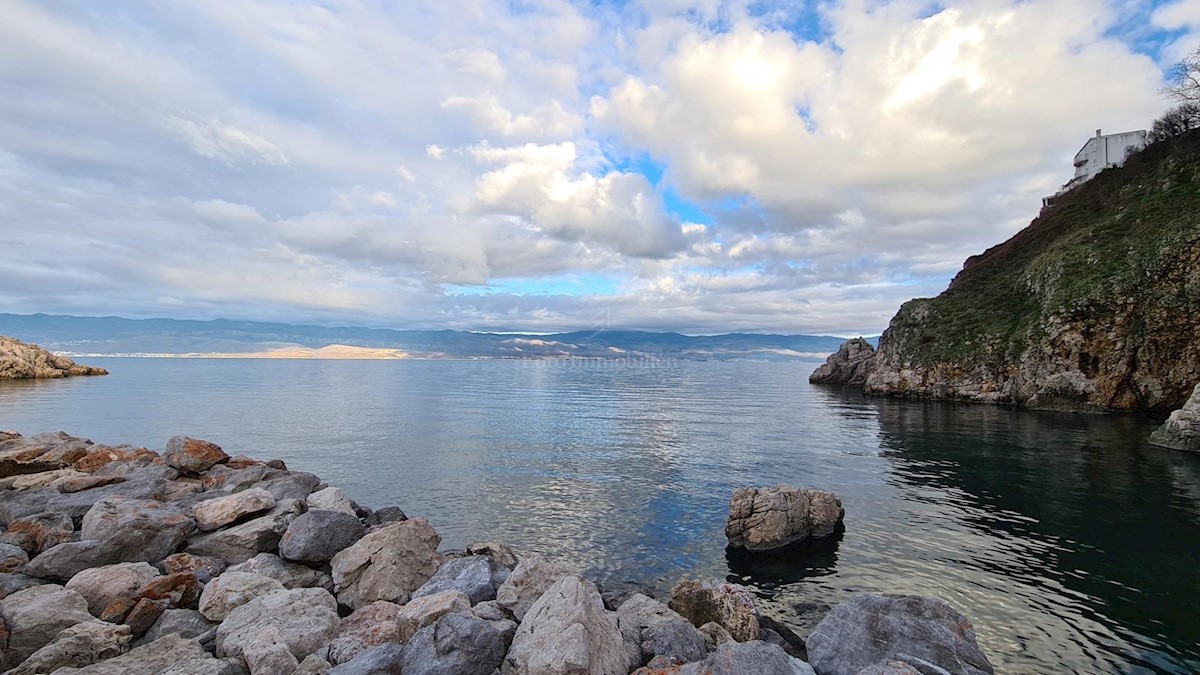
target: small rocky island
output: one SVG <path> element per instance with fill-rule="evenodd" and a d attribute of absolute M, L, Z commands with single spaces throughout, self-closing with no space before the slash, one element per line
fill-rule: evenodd
<path fill-rule="evenodd" d="M 13 338 L 0 335 L 0 380 L 23 379 L 54 379 L 75 376 L 108 375 L 107 371 L 102 368 L 80 365 L 67 358 L 55 355 L 39 346 L 25 343 Z"/>
<path fill-rule="evenodd" d="M 681 581 L 666 602 L 630 589 L 606 591 L 559 562 L 490 541 L 458 551 L 439 551 L 441 539 L 430 523 L 391 506 L 372 511 L 310 473 L 289 470 L 282 461 L 229 456 L 216 444 L 185 437 L 173 437 L 161 453 L 137 447 L 100 445 L 59 432 L 28 437 L 0 431 L 0 669 L 15 675 L 62 673 L 94 675 L 257 675 L 402 673 L 409 675 L 723 674 L 868 675 L 990 674 L 994 670 L 979 648 L 971 623 L 942 600 L 922 597 L 863 594 L 834 608 L 805 639 L 759 610 L 750 589 L 722 581 Z M 726 530 L 730 545 L 769 554 L 772 549 L 835 534 L 845 516 L 840 501 L 830 493 L 781 486 L 737 491 Z"/>

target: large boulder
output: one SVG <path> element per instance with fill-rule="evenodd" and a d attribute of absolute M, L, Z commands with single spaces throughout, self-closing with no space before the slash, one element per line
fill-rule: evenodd
<path fill-rule="evenodd" d="M 143 643 L 148 643 L 173 633 L 185 638 L 195 639 L 203 643 L 209 642 L 215 633 L 216 624 L 204 618 L 198 610 L 177 608 L 165 610 L 142 638 Z"/>
<path fill-rule="evenodd" d="M 67 542 L 53 546 L 31 560 L 24 570 L 30 576 L 64 582 L 72 578 L 79 572 L 90 568 L 114 564 L 120 561 L 121 557 L 117 549 L 99 541 L 89 540 Z"/>
<path fill-rule="evenodd" d="M 336 554 L 331 561 L 332 575 L 338 600 L 349 607 L 356 609 L 379 600 L 385 600 L 399 604 L 406 603 L 414 592 L 433 576 L 444 559 L 436 552 L 441 539 L 425 519 L 417 518 L 389 524 L 369 533 L 354 544 Z"/>
<path fill-rule="evenodd" d="M 7 635 L 7 641 L 0 658 L 0 671 L 15 667 L 35 652 L 53 641 L 60 631 L 76 624 L 93 621 L 93 616 L 89 613 L 86 599 L 77 592 L 50 584 L 32 587 L 12 594 L 0 601 L 0 614 L 3 618 Z"/>
<path fill-rule="evenodd" d="M 194 528 L 194 520 L 178 507 L 153 500 L 133 499 L 121 497 L 114 497 L 98 501 L 83 517 L 80 533 L 81 539 L 100 541 L 109 547 L 115 549 L 121 562 L 156 562 L 177 551 L 183 544 Z"/>
<path fill-rule="evenodd" d="M 844 518 L 844 510 L 839 499 L 831 493 L 819 490 L 801 489 L 781 485 L 767 488 L 744 488 L 736 490 L 731 499 L 725 533 L 730 547 L 758 551 L 772 550 L 805 540 L 827 537 L 833 534 Z"/>
<path fill-rule="evenodd" d="M 470 599 L 464 594 L 454 589 L 414 599 L 401 607 L 397 616 L 397 639 L 401 642 L 405 642 L 420 629 L 431 624 L 444 615 L 455 612 L 468 614 L 471 610 Z"/>
<path fill-rule="evenodd" d="M 333 487 L 328 487 L 312 493 L 305 500 L 309 511 L 322 510 L 339 511 L 357 517 L 353 504 L 341 488 Z"/>
<path fill-rule="evenodd" d="M 684 580 L 673 588 L 669 607 L 697 627 L 713 622 L 725 629 L 733 639 L 739 642 L 759 640 L 761 628 L 753 596 L 747 588 L 736 584 L 690 581 Z"/>
<path fill-rule="evenodd" d="M 341 511 L 323 510 L 312 510 L 299 516 L 290 523 L 279 544 L 279 556 L 285 560 L 317 565 L 327 562 L 337 553 L 362 538 L 366 529 L 356 516 Z"/>
<path fill-rule="evenodd" d="M 496 599 L 497 589 L 510 577 L 510 570 L 486 555 L 473 555 L 451 560 L 444 563 L 430 579 L 413 593 L 412 597 L 416 598 L 448 590 L 457 590 L 467 595 L 472 604 Z"/>
<path fill-rule="evenodd" d="M 274 579 L 254 573 L 228 571 L 208 583 L 201 594 L 198 609 L 206 619 L 217 622 L 224 621 L 232 611 L 259 596 L 277 590 L 284 590 L 282 584 Z"/>
<path fill-rule="evenodd" d="M 274 627 L 283 638 L 292 654 L 298 659 L 302 659 L 336 637 L 339 627 L 336 599 L 324 589 L 306 589 L 278 590 L 257 597 L 233 610 L 217 629 L 216 648 L 218 656 L 241 657 L 245 644 L 254 639 L 263 628 Z"/>
<path fill-rule="evenodd" d="M 522 557 L 508 578 L 497 590 L 496 602 L 499 607 L 512 613 L 517 620 L 521 621 L 529 609 L 547 589 L 560 579 L 571 574 L 571 570 L 567 566 L 530 554 Z"/>
<path fill-rule="evenodd" d="M 615 617 L 606 611 L 598 590 L 592 583 L 575 576 L 567 576 L 554 583 L 531 607 L 519 627 L 503 663 L 502 672 L 506 675 L 550 675 L 574 673 L 588 673 L 594 675 L 624 675 L 629 672 L 623 642 Z"/>
<path fill-rule="evenodd" d="M 192 573 L 200 583 L 206 583 L 212 578 L 222 573 L 226 567 L 224 561 L 210 557 L 198 556 L 188 553 L 178 553 L 167 557 L 155 564 L 161 573 L 168 575 L 183 573 Z"/>
<path fill-rule="evenodd" d="M 634 669 L 647 664 L 657 656 L 667 657 L 680 663 L 700 660 L 706 655 L 705 638 L 690 622 L 661 602 L 641 594 L 634 594 L 623 602 L 615 612 L 630 668 Z"/>
<path fill-rule="evenodd" d="M 275 550 L 283 534 L 292 520 L 299 515 L 300 503 L 294 499 L 277 501 L 276 507 L 265 515 L 228 528 L 193 536 L 188 542 L 186 552 L 200 556 L 218 558 L 230 564 L 242 563 L 261 553 Z"/>
<path fill-rule="evenodd" d="M 270 492 L 259 488 L 251 488 L 228 496 L 211 499 L 199 502 L 192 509 L 197 528 L 202 531 L 212 531 L 233 523 L 250 515 L 267 511 L 275 507 L 276 501 Z"/>
<path fill-rule="evenodd" d="M 327 659 L 331 664 L 340 664 L 351 660 L 359 654 L 368 649 L 397 639 L 398 631 L 398 615 L 401 610 L 401 606 L 385 601 L 377 601 L 355 611 L 341 621 L 338 637 L 329 644 Z"/>
<path fill-rule="evenodd" d="M 62 668 L 81 667 L 121 655 L 127 650 L 132 637 L 128 626 L 101 621 L 90 621 L 73 625 L 60 631 L 52 642 L 39 649 L 15 669 L 8 671 L 7 675 L 31 675 L 54 672 Z"/>
<path fill-rule="evenodd" d="M 280 582 L 287 589 L 311 587 L 318 587 L 333 592 L 333 583 L 329 574 L 320 570 L 301 564 L 286 562 L 274 554 L 263 552 L 244 562 L 229 567 L 228 571 L 250 572 L 270 577 Z"/>
<path fill-rule="evenodd" d="M 516 628 L 511 621 L 493 622 L 461 614 L 447 614 L 433 624 L 418 631 L 405 647 L 402 663 L 402 672 L 426 675 L 491 675 L 501 664 L 508 646 L 506 642 L 506 628 Z"/>
<path fill-rule="evenodd" d="M 679 675 L 815 675 L 814 669 L 808 664 L 789 655 L 780 647 L 759 641 L 743 642 L 729 642 L 721 645 L 717 650 L 702 661 L 686 664 L 678 671 Z"/>
<path fill-rule="evenodd" d="M 19 546 L 31 557 L 35 557 L 53 546 L 74 540 L 75 535 L 74 526 L 70 517 L 61 513 L 43 512 L 16 519 L 9 524 L 4 535 L 5 539 Z"/>
<path fill-rule="evenodd" d="M 405 646 L 397 643 L 387 643 L 367 650 L 361 653 L 351 661 L 337 666 L 328 671 L 327 675 L 402 675 L 402 663 L 405 652 Z"/>
<path fill-rule="evenodd" d="M 132 606 L 131 600 L 144 585 L 159 574 L 156 568 L 145 562 L 120 563 L 83 570 L 76 574 L 65 584 L 66 588 L 77 592 L 86 599 L 89 611 L 93 616 L 109 621 L 119 621 Z M 106 611 L 111 605 L 128 603 L 119 614 Z"/>
<path fill-rule="evenodd" d="M 1150 443 L 1157 446 L 1181 450 L 1200 452 L 1200 384 L 1197 384 L 1190 397 L 1181 408 L 1173 412 L 1162 426 L 1151 434 Z"/>
<path fill-rule="evenodd" d="M 245 672 L 236 663 L 213 658 L 212 654 L 206 652 L 198 642 L 174 635 L 167 635 L 153 642 L 137 647 L 122 655 L 78 669 L 65 669 L 57 671 L 55 675 L 238 675 Z"/>
<path fill-rule="evenodd" d="M 214 465 L 228 460 L 229 456 L 222 451 L 220 447 L 210 442 L 183 436 L 177 436 L 169 439 L 165 452 L 163 456 L 167 464 L 181 471 L 193 474 L 203 473 Z"/>
<path fill-rule="evenodd" d="M 863 386 L 874 368 L 875 348 L 863 338 L 859 337 L 846 341 L 840 345 L 838 351 L 827 358 L 826 362 L 818 367 L 809 377 L 809 383 Z"/>
<path fill-rule="evenodd" d="M 838 605 L 821 621 L 807 638 L 808 660 L 821 675 L 855 675 L 865 668 L 893 659 L 904 661 L 915 658 L 941 668 L 953 675 L 991 675 L 994 670 L 977 644 L 974 628 L 968 620 L 943 601 L 933 598 L 914 596 L 864 594 Z"/>
<path fill-rule="evenodd" d="M 276 627 L 266 626 L 258 631 L 253 638 L 244 644 L 242 655 L 252 675 L 294 675 L 299 666 L 299 660 L 291 653 L 285 640 Z"/>

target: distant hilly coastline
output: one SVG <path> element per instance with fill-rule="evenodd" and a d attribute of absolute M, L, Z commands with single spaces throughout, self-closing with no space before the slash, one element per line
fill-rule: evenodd
<path fill-rule="evenodd" d="M 403 330 L 350 327 L 331 327 L 231 320 L 128 319 L 116 317 L 85 317 L 39 314 L 30 315 L 0 314 L 0 333 L 14 335 L 71 357 L 135 356 L 189 358 L 368 359 L 541 359 L 820 360 L 841 343 L 843 338 L 828 336 L 734 333 L 706 336 L 692 336 L 671 332 L 603 330 L 545 334 L 492 333 L 446 330 Z"/>

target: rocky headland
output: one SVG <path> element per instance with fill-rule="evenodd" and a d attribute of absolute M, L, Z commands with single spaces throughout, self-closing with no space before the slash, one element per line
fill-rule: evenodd
<path fill-rule="evenodd" d="M 107 371 L 102 368 L 80 365 L 67 358 L 55 355 L 37 345 L 27 344 L 16 339 L 0 335 L 0 380 L 13 379 L 54 379 L 72 376 L 107 375 Z"/>
<path fill-rule="evenodd" d="M 814 382 L 856 385 L 873 394 L 1000 403 L 1035 409 L 1171 411 L 1183 405 L 1200 376 L 1200 261 L 1200 129 L 1155 144 L 1061 197 L 1019 234 L 969 260 L 942 295 L 905 302 L 882 335 L 877 351 L 863 341 L 848 343 L 812 376 Z"/>
<path fill-rule="evenodd" d="M 834 608 L 806 639 L 759 611 L 750 589 L 725 582 L 680 581 L 667 602 L 628 589 L 606 592 L 566 565 L 492 541 L 446 552 L 431 524 L 391 506 L 372 511 L 312 474 L 288 469 L 282 461 L 229 456 L 212 442 L 172 437 L 162 453 L 132 446 L 105 446 L 61 433 L 26 436 L 0 431 L 0 668 L 10 673 L 291 675 L 296 673 L 442 675 L 691 674 L 908 675 L 993 673 L 968 620 L 944 602 L 932 598 L 865 594 Z M 839 500 L 828 492 L 779 487 L 738 491 L 733 498 L 727 530 L 730 545 L 761 552 L 836 533 L 845 515 Z"/>

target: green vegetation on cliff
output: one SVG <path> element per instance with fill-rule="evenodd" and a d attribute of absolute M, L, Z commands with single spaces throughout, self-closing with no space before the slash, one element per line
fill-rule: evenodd
<path fill-rule="evenodd" d="M 915 300 L 905 306 L 895 321 L 920 332 L 906 343 L 906 357 L 924 365 L 968 358 L 996 365 L 1017 357 L 1029 341 L 1038 339 L 1050 315 L 1101 319 L 1115 303 L 1134 302 L 1151 293 L 1155 304 L 1183 312 L 1200 311 L 1200 289 L 1184 285 L 1164 294 L 1159 283 L 1180 265 L 1193 264 L 1200 229 L 1200 131 L 1152 145 L 1129 159 L 1124 167 L 1108 170 L 1061 198 L 1013 238 L 969 259 L 946 291 L 936 298 Z"/>

